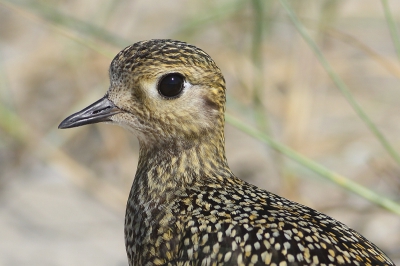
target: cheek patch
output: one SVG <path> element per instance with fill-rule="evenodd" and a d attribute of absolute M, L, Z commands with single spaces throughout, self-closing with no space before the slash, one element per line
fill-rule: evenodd
<path fill-rule="evenodd" d="M 203 97 L 203 102 L 206 109 L 218 110 L 218 104 L 206 96 Z"/>

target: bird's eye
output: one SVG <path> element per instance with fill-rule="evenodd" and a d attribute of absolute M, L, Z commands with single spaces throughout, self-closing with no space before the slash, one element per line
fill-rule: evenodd
<path fill-rule="evenodd" d="M 178 95 L 182 92 L 184 85 L 184 79 L 182 75 L 176 73 L 172 73 L 167 75 L 163 77 L 162 78 L 158 84 L 158 90 L 160 94 L 164 96 L 169 98 L 174 97 Z"/>

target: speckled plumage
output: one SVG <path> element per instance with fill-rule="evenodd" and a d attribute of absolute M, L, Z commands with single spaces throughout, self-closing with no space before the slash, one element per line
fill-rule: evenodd
<path fill-rule="evenodd" d="M 214 62 L 204 51 L 183 42 L 168 40 L 150 40 L 136 43 L 124 49 L 112 61 L 110 69 L 111 86 L 105 97 L 110 106 L 101 110 L 106 118 L 80 122 L 70 126 L 67 122 L 78 120 L 80 113 L 73 115 L 59 126 L 63 128 L 104 121 L 122 125 L 137 135 L 140 143 L 140 154 L 138 167 L 127 204 L 125 224 L 125 242 L 130 265 L 335 265 L 395 265 L 392 261 L 377 247 L 355 231 L 332 218 L 310 208 L 286 199 L 247 183 L 236 177 L 229 168 L 225 157 L 224 137 L 225 82 L 221 72 Z M 177 97 L 167 99 L 157 92 L 157 83 L 167 73 L 180 73 L 185 79 L 184 91 Z"/>

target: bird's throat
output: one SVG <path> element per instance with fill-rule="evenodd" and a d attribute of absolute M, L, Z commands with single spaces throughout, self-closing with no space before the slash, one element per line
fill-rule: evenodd
<path fill-rule="evenodd" d="M 166 196 L 171 193 L 175 193 L 179 189 L 187 187 L 200 186 L 212 182 L 219 182 L 213 177 L 230 176 L 231 174 L 225 157 L 224 144 L 224 138 L 218 140 L 205 142 L 197 141 L 193 141 L 191 145 L 187 144 L 178 146 L 173 144 L 169 145 L 162 143 L 163 147 L 152 145 L 151 147 L 141 144 L 138 167 L 132 189 L 140 193 L 149 200 L 155 197 Z"/>

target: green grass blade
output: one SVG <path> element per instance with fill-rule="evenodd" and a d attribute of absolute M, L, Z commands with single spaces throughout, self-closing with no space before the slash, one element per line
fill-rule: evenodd
<path fill-rule="evenodd" d="M 240 10 L 242 10 L 247 3 L 247 1 L 243 0 L 235 0 L 233 1 L 229 1 L 220 5 L 219 5 L 214 8 L 209 10 L 205 13 L 201 13 L 196 16 L 193 16 L 188 19 L 177 28 L 173 31 L 172 35 L 179 39 L 180 38 L 188 38 L 192 36 L 197 32 L 208 28 L 221 21 L 225 20 Z"/>
<path fill-rule="evenodd" d="M 248 126 L 234 117 L 226 113 L 226 121 L 240 130 L 262 142 L 267 144 L 271 147 L 309 169 L 321 176 L 344 188 L 349 191 L 358 195 L 377 205 L 382 207 L 396 214 L 400 215 L 400 204 L 397 203 L 351 180 L 339 174 L 332 171 L 286 146 L 274 140 L 268 136 Z"/>
<path fill-rule="evenodd" d="M 397 152 L 368 116 L 352 95 L 347 87 L 343 81 L 339 77 L 333 69 L 316 44 L 311 38 L 300 21 L 298 19 L 292 9 L 289 5 L 286 0 L 280 0 L 281 4 L 287 12 L 294 25 L 300 34 L 312 50 L 320 62 L 323 67 L 335 84 L 339 89 L 342 93 L 351 106 L 357 114 L 367 126 L 379 141 L 392 158 L 400 165 L 400 156 Z"/>
<path fill-rule="evenodd" d="M 118 47 L 124 47 L 130 44 L 129 41 L 124 39 L 119 36 L 108 31 L 102 28 L 85 21 L 80 20 L 71 16 L 67 15 L 60 11 L 54 8 L 42 1 L 32 1 L 10 0 L 1 0 L 0 3 L 14 9 L 23 9 L 28 10 L 55 27 L 57 26 L 61 26 L 72 29 L 77 33 L 81 34 L 82 36 L 95 38 Z"/>
<path fill-rule="evenodd" d="M 253 79 L 254 80 L 253 87 L 253 104 L 256 122 L 259 129 L 263 132 L 270 133 L 268 122 L 268 118 L 266 113 L 262 102 L 263 80 L 263 63 L 261 53 L 262 55 L 262 45 L 264 29 L 264 0 L 253 0 L 252 3 L 253 16 L 254 18 L 253 25 L 252 44 L 251 57 L 254 67 L 255 73 Z"/>
<path fill-rule="evenodd" d="M 396 23 L 391 13 L 390 8 L 388 2 L 388 0 L 381 0 L 382 5 L 384 10 L 385 17 L 387 21 L 388 26 L 391 34 L 392 39 L 394 44 L 398 59 L 400 62 L 400 37 L 398 33 L 398 30 L 396 26 Z"/>

